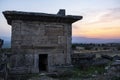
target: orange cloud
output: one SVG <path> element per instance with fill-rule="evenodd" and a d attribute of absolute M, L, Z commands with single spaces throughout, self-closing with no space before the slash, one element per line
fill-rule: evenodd
<path fill-rule="evenodd" d="M 119 28 L 115 29 L 94 29 L 94 31 L 90 31 L 86 33 L 85 32 L 85 36 L 97 38 L 116 38 L 120 37 L 120 28 L 118 29 Z"/>
<path fill-rule="evenodd" d="M 118 9 L 110 9 L 106 11 L 108 12 L 104 12 L 102 15 L 102 13 L 97 16 L 98 15 L 94 16 L 90 16 L 92 20 L 87 20 L 79 21 L 73 24 L 73 31 L 72 29 L 73 33 L 73 36 L 81 36 L 93 38 L 120 38 L 120 14 L 119 16 L 120 12 L 120 8 L 116 8 Z M 84 15 L 83 18 L 84 20 Z"/>

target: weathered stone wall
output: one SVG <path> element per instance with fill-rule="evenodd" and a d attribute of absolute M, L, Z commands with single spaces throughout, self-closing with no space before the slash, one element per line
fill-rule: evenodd
<path fill-rule="evenodd" d="M 74 66 L 78 66 L 85 67 L 92 65 L 93 62 L 96 56 L 94 55 L 96 54 L 89 54 L 91 53 L 84 54 L 76 53 L 71 55 L 72 63 Z"/>
<path fill-rule="evenodd" d="M 65 11 L 66 10 L 62 9 L 56 14 L 40 13 L 29 12 L 15 11 L 4 11 L 3 13 L 6 19 L 7 19 L 7 23 L 12 26 L 12 44 L 11 42 L 12 52 L 15 55 L 13 55 L 10 60 L 12 69 L 16 69 L 12 71 L 16 71 L 31 72 L 33 73 L 34 71 L 35 73 L 39 72 L 40 68 L 40 67 L 42 63 L 41 61 L 44 61 L 44 65 L 46 69 L 46 62 L 47 64 L 47 70 L 50 71 L 54 71 L 56 68 L 56 66 L 64 66 L 71 64 L 71 55 L 70 57 L 71 51 L 71 24 L 76 21 L 82 19 L 82 16 L 66 15 L 65 16 Z M 41 60 L 43 56 L 44 55 L 45 60 Z M 30 62 L 29 63 L 29 64 L 26 63 Z M 46 59 L 47 57 L 47 61 Z"/>
<path fill-rule="evenodd" d="M 2 47 L 4 42 L 1 38 L 0 41 L 0 50 Z"/>
<path fill-rule="evenodd" d="M 71 26 L 70 24 L 49 22 L 43 22 L 33 21 L 29 21 L 13 20 L 12 23 L 12 49 L 13 53 L 17 54 L 19 55 L 15 55 L 15 58 L 11 58 L 12 61 L 11 62 L 12 66 L 16 68 L 17 66 L 23 68 L 21 67 L 25 68 L 25 66 L 28 70 L 28 65 L 31 69 L 32 70 L 38 72 L 38 64 L 39 54 L 48 54 L 48 70 L 51 71 L 55 69 L 55 66 L 62 65 L 70 64 L 71 62 L 70 54 L 71 42 Z M 14 62 L 12 59 L 15 59 Z M 27 64 L 29 61 L 29 65 Z M 22 61 L 23 59 L 23 63 Z"/>

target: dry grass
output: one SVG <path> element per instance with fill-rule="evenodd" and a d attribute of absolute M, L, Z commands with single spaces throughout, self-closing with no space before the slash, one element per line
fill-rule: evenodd
<path fill-rule="evenodd" d="M 96 54 L 96 57 L 100 57 L 102 53 L 103 54 L 109 55 L 113 57 L 113 56 L 118 55 L 120 56 L 120 51 L 116 51 L 104 50 L 98 50 L 100 51 L 92 50 L 85 50 L 79 51 L 75 50 L 74 53 L 84 54 L 87 53 L 91 53 Z"/>

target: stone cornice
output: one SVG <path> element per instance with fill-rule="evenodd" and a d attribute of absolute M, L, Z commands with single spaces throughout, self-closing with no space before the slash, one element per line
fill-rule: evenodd
<path fill-rule="evenodd" d="M 73 23 L 74 22 L 82 19 L 82 16 L 67 15 L 63 15 L 53 14 L 41 13 L 29 12 L 15 11 L 4 11 L 3 13 L 5 17 L 7 20 L 8 24 L 12 25 L 11 24 L 12 20 L 20 20 L 29 21 L 33 21 L 48 22 L 52 22 L 67 23 Z"/>

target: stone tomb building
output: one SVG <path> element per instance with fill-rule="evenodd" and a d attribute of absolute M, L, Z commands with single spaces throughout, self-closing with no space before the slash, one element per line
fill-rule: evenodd
<path fill-rule="evenodd" d="M 72 64 L 71 63 L 71 43 L 72 37 L 71 39 L 72 29 L 71 24 L 74 22 L 79 20 L 82 19 L 82 16 L 79 16 L 65 15 L 65 10 L 61 9 L 57 14 L 37 13 L 30 12 L 12 11 L 4 11 L 3 13 L 6 19 L 7 19 L 7 23 L 12 26 L 12 37 L 11 44 L 12 52 L 13 56 L 11 56 L 10 61 L 11 72 L 20 73 L 38 73 L 41 71 L 48 71 L 48 72 L 52 71 L 56 71 L 58 67 L 61 67 Z"/>

